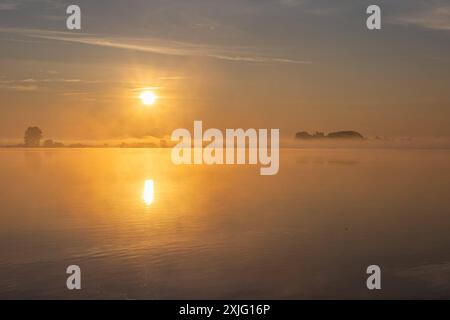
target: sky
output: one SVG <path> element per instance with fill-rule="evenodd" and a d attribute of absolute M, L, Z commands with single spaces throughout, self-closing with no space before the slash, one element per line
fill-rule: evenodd
<path fill-rule="evenodd" d="M 0 142 L 19 141 L 28 126 L 35 125 L 43 129 L 45 137 L 65 141 L 103 141 L 165 139 L 177 128 L 192 128 L 194 120 L 202 120 L 205 128 L 279 128 L 281 136 L 286 139 L 294 136 L 297 131 L 317 131 L 356 130 L 369 137 L 450 137 L 450 2 L 431 0 L 352 0 L 229 0 L 225 1 L 207 0 L 100 0 L 78 1 L 36 0 L 0 0 Z M 66 7 L 71 4 L 80 5 L 82 15 L 82 30 L 66 30 Z M 382 30 L 371 31 L 366 28 L 366 8 L 372 4 L 380 5 L 382 15 Z M 138 97 L 145 88 L 153 91 L 160 97 L 153 107 L 144 107 Z"/>

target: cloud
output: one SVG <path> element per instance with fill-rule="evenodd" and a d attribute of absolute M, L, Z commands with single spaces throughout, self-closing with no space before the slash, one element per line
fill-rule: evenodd
<path fill-rule="evenodd" d="M 283 5 L 289 7 L 296 7 L 304 4 L 305 2 L 305 0 L 279 0 L 282 6 Z"/>
<path fill-rule="evenodd" d="M 40 85 L 47 83 L 80 83 L 84 81 L 77 79 L 65 79 L 61 78 L 55 79 L 48 78 L 42 79 L 26 78 L 28 79 L 14 80 L 3 80 L 5 79 L 0 80 L 0 90 L 24 91 L 34 91 L 38 90 Z"/>
<path fill-rule="evenodd" d="M 413 25 L 429 29 L 438 30 L 450 30 L 450 5 L 442 5 L 438 6 L 432 7 L 426 9 L 411 13 L 407 15 L 399 16 L 396 20 L 397 23 L 408 25 Z"/>
<path fill-rule="evenodd" d="M 35 84 L 33 79 L 15 80 L 6 80 L 2 79 L 1 81 L 0 79 L 0 90 L 19 91 L 34 91 L 38 89 L 37 85 Z"/>
<path fill-rule="evenodd" d="M 24 83 L 48 83 L 52 82 L 57 83 L 66 83 L 81 82 L 83 81 L 79 79 L 75 79 L 55 78 L 48 78 L 40 79 L 30 78 L 26 78 L 28 79 L 14 80 L 0 80 L 0 84 Z"/>
<path fill-rule="evenodd" d="M 290 10 L 296 8 L 300 9 L 304 13 L 317 16 L 327 16 L 340 14 L 347 11 L 352 8 L 352 4 L 347 2 L 339 1 L 307 0 L 277 0 L 282 7 L 286 7 Z"/>
<path fill-rule="evenodd" d="M 0 3 L 0 11 L 3 10 L 17 10 L 17 9 L 25 7 L 31 4 L 42 3 L 46 5 L 59 6 L 63 5 L 62 3 L 57 0 L 17 0 L 13 1 L 7 1 L 3 3 Z"/>
<path fill-rule="evenodd" d="M 21 91 L 35 91 L 39 88 L 35 85 L 29 85 L 11 84 L 4 84 L 0 83 L 0 90 L 4 90 Z"/>
<path fill-rule="evenodd" d="M 7 3 L 0 3 L 0 11 L 3 10 L 16 10 L 18 8 L 19 4 L 19 3 L 15 2 L 17 3 L 11 3 L 5 2 Z"/>
<path fill-rule="evenodd" d="M 119 49 L 145 52 L 164 55 L 202 57 L 237 62 L 260 63 L 278 63 L 301 64 L 311 64 L 311 61 L 304 61 L 269 55 L 258 55 L 257 49 L 248 47 L 228 47 L 203 44 L 197 44 L 153 38 L 137 39 L 114 37 L 103 37 L 98 35 L 35 29 L 7 28 L 0 28 L 0 32 L 9 33 L 35 38 L 58 41 L 70 42 L 96 46 L 107 47 Z"/>

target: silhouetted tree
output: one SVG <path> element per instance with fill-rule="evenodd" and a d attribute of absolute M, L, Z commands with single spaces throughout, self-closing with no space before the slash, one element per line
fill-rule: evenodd
<path fill-rule="evenodd" d="M 46 139 L 43 143 L 43 147 L 48 148 L 54 147 L 55 144 L 53 140 L 49 139 L 47 141 Z"/>
<path fill-rule="evenodd" d="M 30 147 L 38 147 L 43 136 L 41 129 L 37 127 L 30 127 L 26 130 L 25 134 L 24 139 L 25 146 Z"/>

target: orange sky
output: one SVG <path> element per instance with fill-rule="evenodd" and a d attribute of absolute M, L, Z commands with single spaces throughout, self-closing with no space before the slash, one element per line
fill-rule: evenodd
<path fill-rule="evenodd" d="M 163 138 L 179 127 L 191 128 L 194 120 L 202 120 L 205 126 L 221 128 L 280 128 L 282 137 L 292 137 L 296 131 L 310 131 L 357 130 L 367 136 L 419 137 L 450 136 L 450 94 L 448 88 L 450 81 L 450 7 L 445 1 L 437 1 L 425 8 L 417 1 L 381 2 L 383 13 L 383 27 L 381 31 L 368 31 L 365 27 L 365 1 L 310 1 L 280 0 L 215 2 L 198 0 L 187 3 L 183 1 L 128 1 L 125 9 L 123 1 L 80 1 L 83 17 L 82 32 L 72 32 L 65 29 L 65 5 L 55 1 L 22 1 L 0 4 L 0 142 L 20 140 L 27 125 L 37 125 L 43 129 L 45 137 L 66 141 L 146 139 L 150 137 Z M 151 88 L 160 97 L 153 107 L 144 107 L 138 97 L 142 88 Z"/>

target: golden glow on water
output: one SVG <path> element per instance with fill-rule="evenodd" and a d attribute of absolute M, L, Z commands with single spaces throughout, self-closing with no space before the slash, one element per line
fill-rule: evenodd
<path fill-rule="evenodd" d="M 332 289 L 344 279 L 350 279 L 346 286 L 355 290 L 344 294 L 361 299 L 360 283 L 335 251 L 359 261 L 371 260 L 374 245 L 391 249 L 381 259 L 389 265 L 400 261 L 403 245 L 421 249 L 398 271 L 408 273 L 408 288 L 404 291 L 398 289 L 392 295 L 401 298 L 410 295 L 413 283 L 423 283 L 423 272 L 437 272 L 434 263 L 419 272 L 411 272 L 412 266 L 421 265 L 425 256 L 448 268 L 448 256 L 430 255 L 438 247 L 448 249 L 450 241 L 450 216 L 441 213 L 450 211 L 447 188 L 450 184 L 450 150 L 432 149 L 281 149 L 281 171 L 270 179 L 260 176 L 257 168 L 245 166 L 174 166 L 171 161 L 171 148 L 34 149 L 0 149 L 0 236 L 2 249 L 0 263 L 0 297 L 14 298 L 24 291 L 26 298 L 67 298 L 42 260 L 63 264 L 76 254 L 81 264 L 90 264 L 94 286 L 106 283 L 121 290 L 82 291 L 80 298 L 123 299 L 124 295 L 138 299 L 153 297 L 164 299 L 191 298 L 218 298 L 232 294 L 238 298 L 258 297 L 291 298 L 296 294 L 301 298 L 309 292 L 324 298 L 341 298 Z M 445 296 L 448 280 L 443 276 L 444 281 L 432 289 L 436 295 Z M 29 267 L 40 273 L 40 282 L 28 281 Z M 328 275 L 327 281 L 318 285 L 315 280 L 321 271 Z M 438 236 L 434 241 L 424 242 L 422 235 L 428 232 Z M 343 238 L 330 248 L 325 244 L 337 237 Z M 337 265 L 336 273 L 328 273 L 330 264 Z M 352 192 L 342 187 L 343 182 L 352 187 Z M 304 261 L 311 261 L 311 268 L 304 268 Z M 416 221 L 428 222 L 418 229 Z M 327 185 L 324 191 L 323 176 L 327 176 Z M 382 215 L 390 217 L 381 223 Z M 423 292 L 424 287 L 417 287 L 417 292 Z M 417 183 L 412 185 L 412 175 Z M 54 196 L 62 191 L 61 197 Z M 247 280 L 242 284 L 243 275 Z"/>
<path fill-rule="evenodd" d="M 150 205 L 153 203 L 154 199 L 154 181 L 150 179 L 145 181 L 144 189 L 143 194 L 143 198 L 144 202 L 146 205 Z"/>

